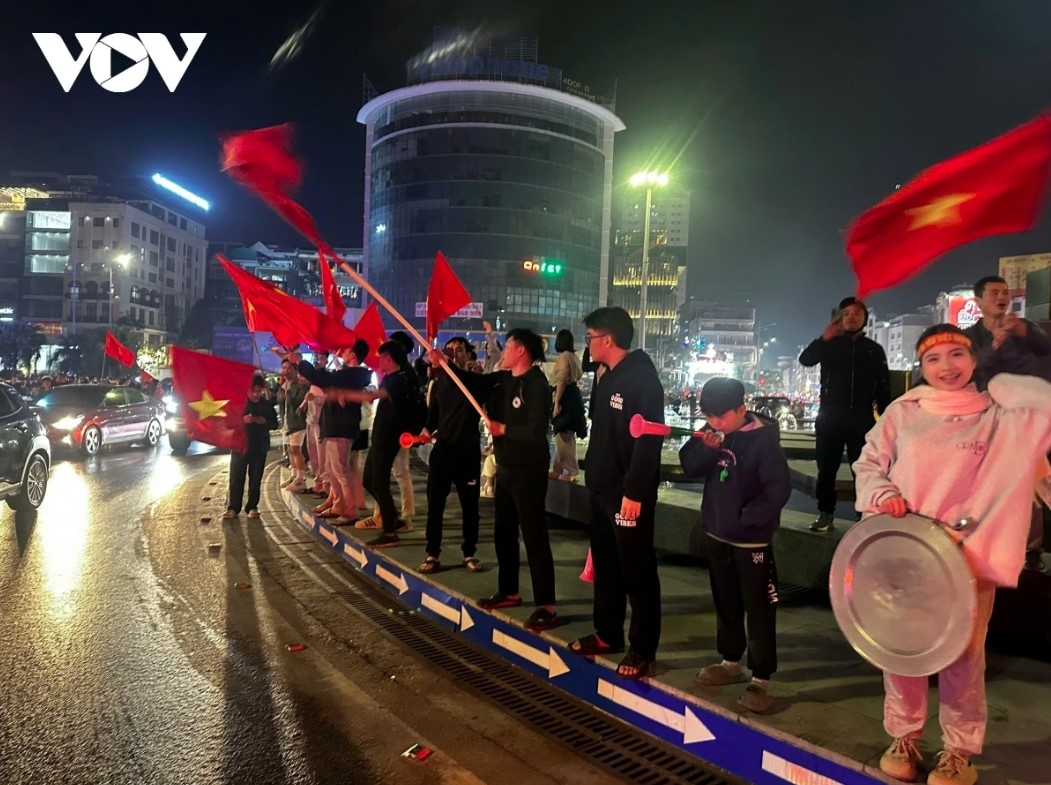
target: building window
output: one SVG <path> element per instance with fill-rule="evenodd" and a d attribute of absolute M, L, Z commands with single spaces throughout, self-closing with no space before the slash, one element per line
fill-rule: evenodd
<path fill-rule="evenodd" d="M 131 233 L 132 237 L 136 238 L 140 238 L 140 228 L 141 230 L 140 224 L 135 222 L 131 222 Z"/>
<path fill-rule="evenodd" d="M 78 239 L 77 242 L 76 246 L 78 249 L 82 249 L 85 247 L 84 244 L 84 240 L 82 239 Z"/>
<path fill-rule="evenodd" d="M 148 314 L 148 326 L 155 326 L 155 313 L 151 310 Z"/>
<path fill-rule="evenodd" d="M 186 231 L 187 229 L 187 221 L 185 218 L 181 218 L 180 221 L 179 226 L 181 230 Z"/>
<path fill-rule="evenodd" d="M 112 225 L 114 229 L 116 229 L 120 227 L 120 218 L 114 218 L 112 221 Z"/>
<path fill-rule="evenodd" d="M 165 281 L 165 285 L 169 288 L 175 289 L 175 280 L 171 278 L 166 278 Z"/>
<path fill-rule="evenodd" d="M 150 251 L 149 258 L 149 264 L 155 267 L 159 265 L 159 260 L 158 253 L 154 251 Z"/>
<path fill-rule="evenodd" d="M 173 238 L 169 237 L 167 240 L 167 250 L 174 253 L 177 249 L 177 241 Z"/>
<path fill-rule="evenodd" d="M 175 272 L 175 262 L 174 258 L 168 258 L 166 262 L 166 270 L 171 272 Z"/>
<path fill-rule="evenodd" d="M 93 227 L 104 227 L 104 221 L 103 217 L 97 216 L 93 218 Z"/>
<path fill-rule="evenodd" d="M 173 226 L 178 226 L 178 217 L 176 214 L 169 212 L 167 215 L 167 223 Z"/>
<path fill-rule="evenodd" d="M 102 240 L 92 240 L 91 248 L 94 250 L 100 250 L 103 246 Z"/>
<path fill-rule="evenodd" d="M 149 241 L 151 245 L 159 245 L 159 233 L 155 230 L 151 230 L 149 234 Z"/>
<path fill-rule="evenodd" d="M 157 274 L 152 272 L 148 274 L 148 281 L 151 283 L 156 283 L 157 281 Z"/>

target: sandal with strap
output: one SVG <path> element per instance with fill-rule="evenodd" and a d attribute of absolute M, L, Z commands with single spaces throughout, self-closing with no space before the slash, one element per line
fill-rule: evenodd
<path fill-rule="evenodd" d="M 484 567 L 482 563 L 478 558 L 472 556 L 463 558 L 463 567 L 469 571 L 474 572 L 480 572 L 484 571 Z"/>
<path fill-rule="evenodd" d="M 621 650 L 621 647 L 615 647 L 608 644 L 601 640 L 597 634 L 589 634 L 573 642 L 570 646 L 570 651 L 575 654 L 587 657 L 592 657 L 606 654 Z"/>
<path fill-rule="evenodd" d="M 436 572 L 440 567 L 439 559 L 433 556 L 429 556 L 417 567 L 417 571 L 420 573 L 428 574 Z"/>
<path fill-rule="evenodd" d="M 618 666 L 616 672 L 619 677 L 627 679 L 639 680 L 645 678 L 653 665 L 653 660 L 646 659 L 633 650 L 629 650 Z"/>

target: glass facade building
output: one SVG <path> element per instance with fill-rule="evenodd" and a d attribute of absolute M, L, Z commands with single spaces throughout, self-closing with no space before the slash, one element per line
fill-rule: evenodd
<path fill-rule="evenodd" d="M 613 135 L 625 126 L 610 109 L 591 100 L 543 85 L 445 77 L 376 96 L 361 109 L 357 119 L 366 126 L 364 263 L 368 279 L 404 315 L 413 318 L 424 300 L 436 252 L 441 250 L 487 319 L 499 329 L 524 325 L 544 334 L 565 327 L 581 333 L 580 318 L 606 301 L 609 270 Z M 477 329 L 480 321 L 451 319 L 450 329 Z"/>

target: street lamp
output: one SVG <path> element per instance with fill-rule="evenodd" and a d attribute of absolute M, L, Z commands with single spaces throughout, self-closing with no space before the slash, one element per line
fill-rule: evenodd
<path fill-rule="evenodd" d="M 648 304 L 648 276 L 652 197 L 654 187 L 662 187 L 668 184 L 669 178 L 668 173 L 649 172 L 638 172 L 631 177 L 629 182 L 632 187 L 646 187 L 646 198 L 644 222 L 644 233 L 642 256 L 640 298 L 640 348 L 645 351 L 646 345 L 646 319 Z"/>
<path fill-rule="evenodd" d="M 757 366 L 761 364 L 761 360 L 763 352 L 766 348 L 775 343 L 777 339 L 775 337 L 770 339 L 765 342 L 760 346 L 758 351 Z"/>
<path fill-rule="evenodd" d="M 109 279 L 109 288 L 108 292 L 109 296 L 108 315 L 109 328 L 112 328 L 114 322 L 113 313 L 114 302 L 115 298 L 113 288 L 113 263 L 118 264 L 122 267 L 131 260 L 131 254 L 123 254 L 114 258 L 108 265 Z"/>

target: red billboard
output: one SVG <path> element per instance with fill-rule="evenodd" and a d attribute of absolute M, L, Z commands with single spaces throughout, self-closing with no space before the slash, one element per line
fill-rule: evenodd
<path fill-rule="evenodd" d="M 947 319 L 949 323 L 964 329 L 971 327 L 981 319 L 982 315 L 977 299 L 972 295 L 953 294 L 949 298 Z"/>

